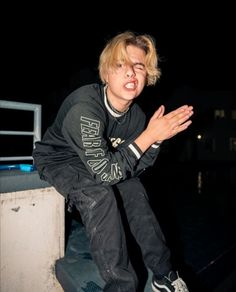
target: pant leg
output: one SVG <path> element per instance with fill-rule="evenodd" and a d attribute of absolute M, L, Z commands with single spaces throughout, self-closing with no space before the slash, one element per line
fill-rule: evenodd
<path fill-rule="evenodd" d="M 112 187 L 107 187 L 99 185 L 92 186 L 90 185 L 77 190 L 74 190 L 70 197 L 76 207 L 79 211 L 83 222 L 90 240 L 90 246 L 92 255 L 94 260 L 97 265 L 102 277 L 106 283 L 103 291 L 116 292 L 135 292 L 137 285 L 137 277 L 131 265 L 127 251 L 125 234 L 121 220 L 120 214 Z"/>
<path fill-rule="evenodd" d="M 122 198 L 124 207 L 131 231 L 135 239 L 139 245 L 142 252 L 145 265 L 156 275 L 165 275 L 169 272 L 171 268 L 170 257 L 170 252 L 166 244 L 165 239 L 159 224 L 149 204 L 148 198 L 144 187 L 138 178 L 133 178 L 118 184 L 117 187 L 119 191 Z"/>
<path fill-rule="evenodd" d="M 105 292 L 135 292 L 137 285 L 137 277 L 130 262 L 127 251 L 125 235 L 120 215 L 112 187 L 107 187 L 99 185 L 95 185 L 91 179 L 83 175 L 86 172 L 82 169 L 80 172 L 70 165 L 64 165 L 60 167 L 45 168 L 43 174 L 44 179 L 56 188 L 59 193 L 69 200 L 69 204 L 74 204 L 79 211 L 83 222 L 85 226 L 87 234 L 90 240 L 90 245 L 91 253 L 102 277 L 106 283 L 104 289 Z"/>

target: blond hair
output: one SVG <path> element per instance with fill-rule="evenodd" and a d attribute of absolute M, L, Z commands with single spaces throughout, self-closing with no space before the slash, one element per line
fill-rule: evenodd
<path fill-rule="evenodd" d="M 109 41 L 103 50 L 100 56 L 99 61 L 99 75 L 103 83 L 106 83 L 105 77 L 107 72 L 110 68 L 115 68 L 118 62 L 130 63 L 127 53 L 126 48 L 129 45 L 133 45 L 143 50 L 146 54 L 145 59 L 145 67 L 147 72 L 147 76 L 146 85 L 155 85 L 156 81 L 160 78 L 161 73 L 158 63 L 159 57 L 156 50 L 154 38 L 147 34 L 137 35 L 133 32 L 128 31 L 117 35 Z"/>

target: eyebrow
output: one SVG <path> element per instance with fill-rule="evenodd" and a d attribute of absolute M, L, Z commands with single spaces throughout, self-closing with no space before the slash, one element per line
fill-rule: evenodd
<path fill-rule="evenodd" d="M 140 65 L 144 67 L 146 66 L 142 63 L 140 62 L 136 62 L 132 64 L 135 65 Z"/>

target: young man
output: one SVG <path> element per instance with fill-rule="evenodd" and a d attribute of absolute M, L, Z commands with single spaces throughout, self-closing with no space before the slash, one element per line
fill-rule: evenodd
<path fill-rule="evenodd" d="M 36 143 L 36 147 L 33 153 L 34 160 L 41 177 L 50 183 L 72 204 L 78 209 L 90 240 L 91 253 L 105 283 L 104 291 L 117 292 L 133 292 L 137 291 L 138 280 L 131 263 L 127 249 L 126 238 L 120 210 L 125 214 L 130 229 L 141 250 L 145 264 L 153 272 L 152 291 L 188 291 L 185 283 L 172 269 L 170 261 L 170 252 L 165 243 L 165 239 L 158 223 L 150 207 L 145 190 L 138 177 L 140 173 L 148 167 L 153 165 L 158 155 L 161 143 L 188 128 L 191 123 L 189 119 L 193 113 L 192 106 L 185 105 L 167 114 L 163 105 L 158 108 L 146 125 L 145 115 L 135 101 L 142 91 L 145 85 L 154 85 L 161 75 L 158 66 L 158 57 L 153 38 L 148 35 L 137 35 L 131 32 L 125 32 L 116 36 L 108 42 L 100 56 L 99 65 L 99 72 L 103 85 L 97 84 L 86 85 L 72 92 L 64 101 L 53 124 L 47 130 L 41 142 Z"/>

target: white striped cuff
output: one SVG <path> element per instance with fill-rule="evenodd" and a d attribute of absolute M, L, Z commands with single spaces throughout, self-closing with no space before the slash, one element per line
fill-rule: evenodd
<path fill-rule="evenodd" d="M 133 144 L 129 144 L 128 148 L 129 147 L 130 148 L 137 158 L 138 159 L 142 158 L 141 157 L 141 154 L 139 152 L 135 147 Z"/>

